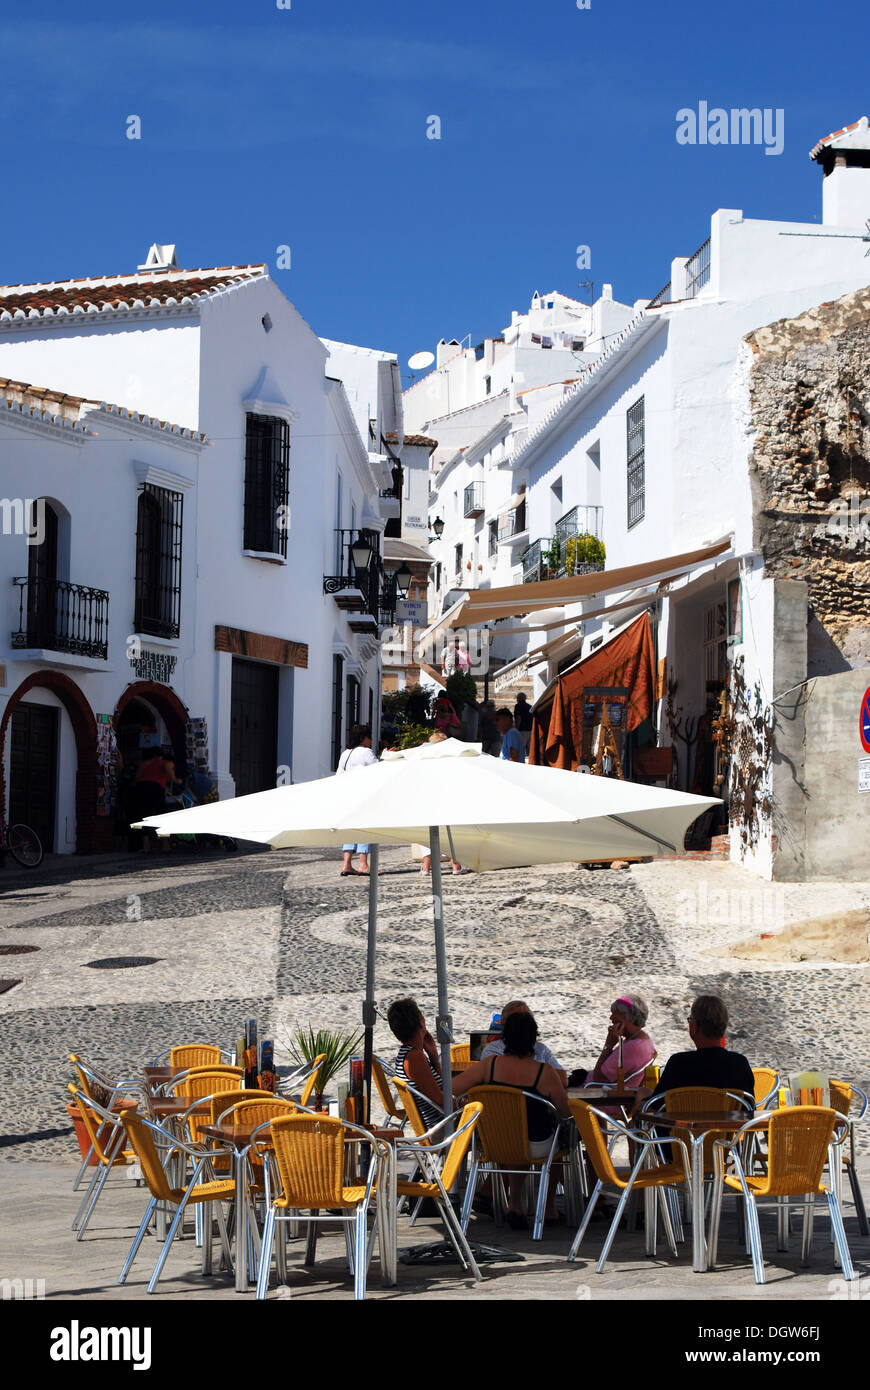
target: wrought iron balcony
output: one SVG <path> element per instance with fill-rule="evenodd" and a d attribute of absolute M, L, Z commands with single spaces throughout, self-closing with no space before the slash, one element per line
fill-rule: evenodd
<path fill-rule="evenodd" d="M 523 583 L 537 582 L 549 576 L 544 555 L 549 552 L 551 543 L 550 538 L 541 538 L 532 544 L 522 555 Z"/>
<path fill-rule="evenodd" d="M 108 655 L 108 614 L 109 592 L 60 580 L 20 577 L 12 580 L 18 591 L 18 629 L 11 633 L 11 644 L 14 649 L 42 649 L 106 660 Z"/>
<path fill-rule="evenodd" d="M 567 540 L 583 535 L 589 535 L 601 540 L 603 529 L 603 507 L 598 505 L 584 505 L 573 508 L 555 523 L 553 537 L 563 548 Z"/>
<path fill-rule="evenodd" d="M 709 237 L 688 260 L 685 267 L 686 283 L 685 297 L 690 299 L 696 297 L 708 282 L 711 274 L 711 241 Z"/>
<path fill-rule="evenodd" d="M 516 537 L 522 535 L 527 530 L 526 515 L 526 502 L 524 500 L 507 512 L 505 520 L 499 519 L 498 539 L 499 543 L 512 540 Z"/>
<path fill-rule="evenodd" d="M 337 606 L 345 610 L 368 613 L 377 621 L 380 612 L 382 563 L 379 551 L 379 534 L 375 531 L 364 529 L 360 530 L 342 529 L 335 532 L 340 538 L 338 556 L 341 573 L 323 577 L 323 592 L 334 596 Z M 359 568 L 355 565 L 352 550 L 356 545 L 365 545 L 372 554 L 367 566 Z"/>
<path fill-rule="evenodd" d="M 477 481 L 466 486 L 464 490 L 463 515 L 466 518 L 480 516 L 484 511 L 484 485 L 482 481 Z"/>

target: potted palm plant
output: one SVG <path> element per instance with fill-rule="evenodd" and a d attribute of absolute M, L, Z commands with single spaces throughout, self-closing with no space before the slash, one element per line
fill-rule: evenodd
<path fill-rule="evenodd" d="M 309 1025 L 306 1029 L 300 1028 L 293 1032 L 289 1044 L 289 1049 L 292 1059 L 299 1065 L 311 1066 L 318 1056 L 325 1054 L 319 1068 L 313 1094 L 314 1108 L 320 1110 L 323 1106 L 323 1096 L 329 1083 L 347 1064 L 349 1060 L 359 1049 L 363 1041 L 363 1032 L 353 1033 L 339 1030 L 323 1029 L 315 1030 Z"/>

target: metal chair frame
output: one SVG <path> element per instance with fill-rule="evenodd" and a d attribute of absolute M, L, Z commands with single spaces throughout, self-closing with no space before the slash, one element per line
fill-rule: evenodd
<path fill-rule="evenodd" d="M 91 1111 L 99 1122 L 92 1126 L 98 1147 L 98 1162 L 71 1226 L 71 1230 L 76 1232 L 76 1240 L 81 1241 L 110 1172 L 114 1167 L 127 1166 L 133 1161 L 123 1158 L 124 1132 L 120 1113 L 107 1109 L 70 1083 L 68 1089 L 80 1107 Z M 92 1141 L 90 1153 L 97 1151 Z"/>
<path fill-rule="evenodd" d="M 88 1099 L 90 1094 L 87 1082 L 91 1082 L 110 1092 L 109 1109 L 119 1096 L 135 1092 L 143 1093 L 145 1089 L 142 1080 L 134 1078 L 112 1079 L 85 1063 L 78 1054 L 69 1054 L 69 1059 L 79 1077 L 83 1091 Z M 91 1144 L 81 1164 L 73 1185 L 73 1191 L 77 1191 L 94 1152 L 93 1144 Z"/>
<path fill-rule="evenodd" d="M 209 1152 L 200 1152 L 197 1147 L 164 1130 L 154 1121 L 138 1116 L 139 1121 L 151 1131 L 156 1150 L 167 1149 L 166 1157 L 161 1161 L 165 1173 L 176 1151 L 184 1154 L 193 1161 L 193 1172 L 189 1181 L 183 1185 L 183 1195 L 177 1206 L 172 1222 L 161 1246 L 159 1256 L 147 1288 L 149 1294 L 153 1292 L 183 1218 L 186 1207 L 201 1177 L 208 1181 L 211 1172 Z M 155 1195 L 152 1190 L 152 1195 L 117 1282 L 124 1284 L 158 1202 L 167 1199 Z M 214 1200 L 224 1256 L 228 1270 L 232 1272 L 233 1266 L 225 1219 L 220 1205 L 221 1197 Z"/>
<path fill-rule="evenodd" d="M 480 1110 L 453 1132 L 442 1138 L 435 1138 L 460 1118 L 459 1113 L 447 1116 L 414 1141 L 398 1140 L 396 1146 L 396 1160 L 403 1154 L 410 1154 L 423 1174 L 426 1182 L 436 1184 L 439 1194 L 428 1194 L 438 1203 L 446 1233 L 464 1268 L 472 1273 L 476 1281 L 481 1282 L 482 1276 L 466 1237 L 467 1220 L 458 1218 L 442 1181 L 437 1159 L 443 1154 L 442 1168 L 454 1144 L 470 1131 L 470 1139 L 473 1140 L 480 1117 Z M 473 1191 L 473 1180 L 470 1174 L 467 1190 Z M 418 1214 L 416 1208 L 411 1224 Z"/>
<path fill-rule="evenodd" d="M 378 1169 L 389 1156 L 385 1154 L 386 1144 L 355 1124 L 341 1120 L 340 1124 L 345 1133 L 345 1144 L 365 1142 L 373 1148 L 366 1179 L 364 1196 L 354 1209 L 345 1215 L 330 1212 L 328 1220 L 344 1222 L 349 1267 L 354 1279 L 354 1299 L 365 1299 L 366 1278 L 372 1252 L 376 1227 L 372 1228 L 371 1237 L 367 1237 L 367 1217 Z M 271 1265 L 271 1255 L 276 1222 L 299 1222 L 308 1224 L 309 1232 L 305 1260 L 305 1265 L 313 1263 L 316 1250 L 317 1224 L 323 1219 L 317 1210 L 306 1215 L 294 1209 L 278 1210 L 271 1196 L 270 1165 L 264 1167 L 266 1189 L 265 1196 L 267 1210 L 263 1233 L 256 1294 L 258 1300 L 266 1299 Z M 249 1148 L 254 1145 L 260 1132 L 271 1128 L 271 1121 L 264 1123 L 251 1133 Z M 320 1116 L 304 1107 L 298 1107 L 299 1113 Z"/>
<path fill-rule="evenodd" d="M 716 1261 L 722 1201 L 725 1187 L 725 1157 L 726 1151 L 735 1168 L 731 1176 L 739 1182 L 745 1205 L 747 1237 L 752 1257 L 754 1275 L 756 1284 L 765 1284 L 763 1254 L 758 1213 L 759 1199 L 748 1185 L 739 1152 L 741 1140 L 759 1126 L 777 1122 L 774 1116 L 788 1113 L 799 1118 L 799 1111 L 807 1107 L 794 1106 L 776 1111 L 772 1117 L 756 1116 L 729 1139 L 714 1141 L 713 1150 L 716 1166 L 709 1246 L 709 1268 L 713 1267 Z M 781 1197 L 776 1196 L 778 1223 L 778 1249 L 788 1248 L 783 1242 L 782 1217 L 793 1205 L 804 1212 L 802 1236 L 802 1263 L 808 1264 L 811 1251 L 816 1192 L 808 1191 L 803 1202 L 794 1203 L 793 1195 L 787 1198 L 785 1207 Z M 825 1189 L 834 1243 L 845 1280 L 852 1281 L 855 1277 L 839 1205 L 832 1181 L 831 1187 Z M 838 1139 L 832 1138 L 831 1144 L 842 1143 L 848 1127 L 837 1111 L 830 1111 L 837 1116 L 833 1132 L 842 1131 Z"/>
<path fill-rule="evenodd" d="M 619 1201 L 604 1243 L 596 1268 L 597 1274 L 602 1272 L 623 1214 L 630 1198 L 638 1176 L 647 1164 L 650 1153 L 659 1151 L 661 1139 L 630 1128 L 598 1108 L 588 1106 L 588 1113 L 603 1123 L 604 1137 L 610 1152 L 616 1139 L 624 1138 L 637 1146 L 637 1156 L 629 1171 L 625 1187 L 620 1189 Z M 599 1176 L 594 1157 L 589 1155 L 598 1179 L 567 1257 L 569 1262 L 573 1262 L 585 1235 L 598 1199 L 605 1186 L 612 1185 Z M 660 1184 L 655 1188 L 669 1246 L 675 1257 L 678 1253 L 675 1232 L 665 1192 L 670 1189 L 670 1185 Z M 684 1171 L 685 1191 L 691 1192 L 691 1174 L 688 1150 L 684 1140 L 676 1135 L 667 1141 L 679 1148 Z M 655 1205 L 648 1207 L 646 1238 L 647 1254 L 656 1255 L 656 1242 Z"/>
<path fill-rule="evenodd" d="M 462 1213 L 462 1231 L 467 1231 L 478 1175 L 485 1173 L 493 1177 L 493 1193 L 495 1198 L 502 1175 L 514 1174 L 538 1180 L 538 1190 L 532 1227 L 532 1240 L 538 1240 L 542 1238 L 546 1202 L 552 1164 L 558 1150 L 560 1134 L 558 1122 L 555 1128 L 547 1155 L 538 1159 L 531 1159 L 529 1167 L 515 1168 L 480 1159 L 478 1132 L 474 1132 L 471 1162 Z M 560 1123 L 563 1118 L 551 1101 L 533 1092 L 499 1085 L 499 1091 L 515 1090 L 518 1097 L 527 1098 L 547 1107 Z M 488 1088 L 485 1084 L 470 1089 L 466 1097 L 475 1101 L 481 1091 Z M 526 1142 L 528 1142 L 526 1109 L 524 1104 L 522 1110 L 523 1121 L 526 1126 Z"/>

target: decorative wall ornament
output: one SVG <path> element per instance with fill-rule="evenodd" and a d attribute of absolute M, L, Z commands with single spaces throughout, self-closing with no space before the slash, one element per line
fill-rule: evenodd
<path fill-rule="evenodd" d="M 771 782 L 774 744 L 773 733 L 773 707 L 764 705 L 759 684 L 750 689 L 745 679 L 744 660 L 741 655 L 732 664 L 728 688 L 721 694 L 718 714 L 713 724 L 713 733 L 723 765 L 727 760 L 729 768 L 726 776 L 729 824 L 738 830 L 744 851 L 755 847 L 765 822 L 769 820 L 772 811 Z"/>

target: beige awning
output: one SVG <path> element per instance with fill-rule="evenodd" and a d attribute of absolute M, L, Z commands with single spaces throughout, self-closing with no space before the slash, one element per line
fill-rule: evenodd
<path fill-rule="evenodd" d="M 585 575 L 470 592 L 449 625 L 475 626 L 495 618 L 515 617 L 541 610 L 569 605 L 598 594 L 629 589 L 658 580 L 677 578 L 699 565 L 718 557 L 731 549 L 732 541 L 729 537 L 713 545 L 678 555 L 611 570 L 605 570 Z"/>

